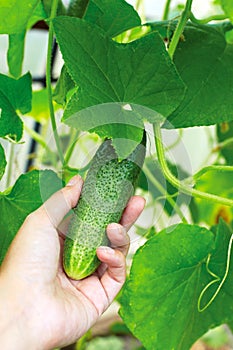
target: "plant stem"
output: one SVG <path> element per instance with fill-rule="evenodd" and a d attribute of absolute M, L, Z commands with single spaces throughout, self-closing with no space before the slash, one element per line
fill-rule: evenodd
<path fill-rule="evenodd" d="M 164 11 L 162 19 L 164 21 L 168 19 L 169 12 L 171 1 L 172 0 L 166 0 L 166 5 L 165 3 Z"/>
<path fill-rule="evenodd" d="M 51 63 L 52 53 L 53 41 L 54 33 L 52 19 L 55 18 L 57 10 L 58 2 L 58 0 L 53 0 L 52 3 L 51 13 L 49 25 L 49 29 L 48 46 L 47 54 L 46 75 L 46 85 L 48 92 L 48 101 L 50 113 L 50 117 L 52 126 L 53 133 L 57 149 L 60 160 L 63 164 L 64 159 L 60 141 L 59 136 L 57 131 L 57 127 L 56 122 L 54 109 L 52 99 L 52 94 L 51 73 Z"/>
<path fill-rule="evenodd" d="M 174 54 L 179 41 L 185 26 L 188 19 L 189 19 L 191 12 L 192 0 L 187 0 L 184 11 L 182 12 L 181 16 L 174 33 L 172 37 L 172 39 L 168 49 L 168 52 L 171 58 L 173 59 Z"/>
<path fill-rule="evenodd" d="M 14 149 L 15 145 L 12 143 L 10 143 L 10 154 L 8 164 L 8 169 L 6 183 L 6 187 L 9 187 L 11 183 L 11 179 L 12 171 L 14 156 Z"/>
<path fill-rule="evenodd" d="M 50 152 L 51 152 L 51 151 L 46 142 L 40 134 L 35 131 L 31 129 L 25 124 L 24 123 L 24 128 L 25 130 L 33 140 L 34 140 L 44 148 Z"/>
<path fill-rule="evenodd" d="M 204 19 L 197 19 L 192 12 L 191 14 L 190 12 L 190 20 L 195 23 L 203 25 L 201 24 L 207 24 L 211 21 L 215 21 L 224 20 L 228 18 L 225 14 L 222 14 L 210 16 Z"/>
<path fill-rule="evenodd" d="M 80 132 L 80 131 L 75 130 L 75 132 L 71 135 L 71 139 L 70 144 L 66 152 L 64 162 L 64 166 L 67 165 L 71 157 L 76 144 L 78 140 L 77 139 Z"/>
<path fill-rule="evenodd" d="M 213 152 L 217 152 L 222 149 L 227 148 L 225 147 L 232 146 L 233 144 L 233 138 L 228 138 L 230 139 L 227 139 L 217 145 L 213 150 Z"/>
<path fill-rule="evenodd" d="M 195 182 L 205 173 L 209 171 L 229 172 L 233 172 L 233 166 L 219 165 L 210 165 L 212 166 L 207 166 L 203 168 L 195 174 L 192 176 L 192 180 Z"/>
<path fill-rule="evenodd" d="M 155 143 L 156 145 L 158 160 L 165 177 L 171 184 L 183 193 L 194 196 L 194 197 L 214 202 L 219 204 L 233 207 L 233 200 L 232 200 L 225 198 L 212 194 L 200 191 L 193 188 L 176 178 L 171 172 L 166 161 L 163 144 L 162 143 L 162 138 L 160 126 L 158 124 L 154 124 Z"/>
<path fill-rule="evenodd" d="M 144 165 L 143 169 L 145 174 L 148 178 L 159 191 L 162 195 L 164 195 L 166 199 L 176 212 L 179 216 L 183 223 L 188 223 L 179 207 L 173 199 L 167 192 L 164 188 L 156 179 L 151 172 L 148 167 L 144 164 Z"/>

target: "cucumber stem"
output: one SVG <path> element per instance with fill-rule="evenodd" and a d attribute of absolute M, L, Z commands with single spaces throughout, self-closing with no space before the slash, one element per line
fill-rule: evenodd
<path fill-rule="evenodd" d="M 184 11 L 182 12 L 181 16 L 171 40 L 168 50 L 169 56 L 170 54 L 171 59 L 173 59 L 174 54 L 185 26 L 187 22 L 190 17 L 191 11 L 192 1 L 194 0 L 187 0 Z"/>
<path fill-rule="evenodd" d="M 163 21 L 168 20 L 168 17 L 170 8 L 171 0 L 166 0 L 166 4 L 165 5 L 163 14 L 162 19 Z"/>
<path fill-rule="evenodd" d="M 166 199 L 173 208 L 178 215 L 182 221 L 182 222 L 187 224 L 188 222 L 184 216 L 182 212 L 177 204 L 173 199 L 172 196 L 169 195 L 163 186 L 159 183 L 146 165 L 144 163 L 143 169 L 145 174 L 152 183 Z"/>
<path fill-rule="evenodd" d="M 61 144 L 57 130 L 57 126 L 56 122 L 54 109 L 52 99 L 52 94 L 51 73 L 51 66 L 52 52 L 53 42 L 54 32 L 53 28 L 52 19 L 55 18 L 57 10 L 58 4 L 58 0 L 53 0 L 52 2 L 51 13 L 49 21 L 49 29 L 48 46 L 47 53 L 46 74 L 46 85 L 48 92 L 48 102 L 50 114 L 50 118 L 52 126 L 52 129 L 57 149 L 60 160 L 63 164 L 64 160 Z"/>
<path fill-rule="evenodd" d="M 161 168 L 166 179 L 175 187 L 183 193 L 194 196 L 194 197 L 214 202 L 215 203 L 228 206 L 233 207 L 233 200 L 228 199 L 223 197 L 208 193 L 197 190 L 177 179 L 171 172 L 166 161 L 164 149 L 162 141 L 162 138 L 160 126 L 158 124 L 154 124 L 155 143 L 156 145 L 158 160 L 160 164 Z"/>

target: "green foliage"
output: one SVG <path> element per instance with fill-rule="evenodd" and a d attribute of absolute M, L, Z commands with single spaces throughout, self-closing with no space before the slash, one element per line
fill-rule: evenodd
<path fill-rule="evenodd" d="M 72 78 L 78 86 L 81 86 L 70 99 L 64 114 L 63 119 L 67 124 L 85 130 L 92 130 L 98 133 L 98 126 L 103 124 L 106 129 L 106 115 L 98 119 L 98 124 L 96 129 L 97 118 L 94 116 L 95 125 L 87 127 L 81 123 L 88 123 L 91 117 L 87 119 L 85 111 L 82 119 L 82 113 L 77 112 L 91 106 L 112 102 L 125 102 L 140 106 L 135 111 L 143 121 L 146 116 L 140 117 L 140 111 L 143 106 L 156 112 L 147 116 L 146 119 L 151 122 L 156 122 L 169 115 L 177 106 L 183 96 L 184 86 L 176 72 L 159 35 L 155 33 L 126 45 L 115 43 L 103 31 L 83 20 L 72 18 L 59 17 L 54 20 L 55 33 L 68 70 Z M 137 123 L 137 119 L 130 117 L 124 120 L 125 128 L 136 121 L 136 126 L 142 126 Z M 119 113 L 112 110 L 109 117 L 121 124 L 122 120 L 118 120 Z M 113 137 L 110 129 L 105 136 Z M 75 36 L 70 37 L 70 33 L 75 33 Z M 86 69 L 87 64 L 90 69 Z M 131 149 L 126 152 L 130 153 Z"/>
<path fill-rule="evenodd" d="M 140 141 L 146 122 L 148 130 L 155 130 L 156 154 L 152 138 L 147 138 L 153 143 L 148 148 L 144 171 L 138 183 L 138 193 L 146 197 L 149 219 L 154 215 L 158 201 L 164 212 L 156 223 L 137 226 L 137 232 L 146 242 L 133 257 L 132 268 L 121 297 L 121 314 L 126 324 L 120 334 L 119 327 L 110 332 L 138 338 L 145 345 L 139 349 L 188 350 L 194 341 L 210 329 L 224 323 L 233 329 L 233 283 L 232 272 L 233 266 L 231 249 L 233 221 L 233 191 L 232 170 L 233 160 L 233 39 L 233 4 L 231 0 L 217 0 L 226 15 L 212 14 L 220 9 L 214 6 L 210 18 L 198 20 L 188 11 L 192 0 L 188 0 L 172 12 L 168 2 L 168 19 L 178 15 L 177 20 L 141 24 L 140 16 L 135 9 L 124 0 L 71 0 L 67 9 L 61 0 L 26 0 L 22 1 L 2 0 L 0 15 L 0 34 L 9 34 L 9 46 L 5 53 L 8 61 L 9 77 L 0 73 L 0 137 L 19 143 L 7 154 L 0 143 L 0 179 L 7 173 L 6 182 L 10 184 L 21 159 L 15 151 L 21 148 L 19 141 L 27 143 L 27 137 L 22 139 L 25 116 L 30 116 L 40 123 L 40 132 L 33 131 L 26 123 L 25 130 L 36 142 L 36 151 L 29 156 L 39 169 L 48 167 L 55 170 L 34 170 L 20 176 L 12 187 L 0 193 L 0 263 L 24 219 L 63 184 L 56 172 L 66 181 L 78 173 L 85 176 L 95 149 L 101 138 L 113 138 L 112 143 L 120 159 L 125 158 Z M 193 175 L 185 173 L 178 164 L 171 164 L 166 158 L 166 151 L 161 139 L 159 123 L 168 128 L 182 128 L 198 126 L 216 125 L 216 133 L 208 136 L 210 151 L 207 160 L 203 160 L 209 169 L 198 169 L 198 173 Z M 24 42 L 27 32 L 38 20 L 45 20 L 49 28 L 47 71 L 47 89 L 32 92 L 30 72 L 21 77 L 24 54 Z M 54 91 L 52 91 L 50 65 L 54 33 L 65 62 Z M 90 333 L 79 340 L 78 348 L 123 348 L 124 344 L 115 337 L 90 340 Z M 64 112 L 58 128 L 60 113 L 55 117 L 53 112 L 62 107 Z M 209 24 L 210 19 L 221 20 L 225 15 L 228 20 L 217 24 Z M 168 225 L 179 217 L 185 223 L 175 226 Z M 180 137 L 171 147 L 181 146 L 182 136 L 180 131 Z M 55 142 L 48 142 L 51 130 L 50 121 Z"/>
<path fill-rule="evenodd" d="M 1 113 L 0 124 L 0 137 L 8 137 L 14 141 L 18 141 L 21 139 L 23 130 L 23 124 L 21 120 L 18 115 L 19 110 L 23 115 L 31 110 L 31 100 L 32 96 L 31 83 L 31 75 L 28 73 L 23 76 L 17 80 L 6 76 L 0 73 L 0 108 L 2 109 Z"/>
<path fill-rule="evenodd" d="M 216 238 L 212 232 L 198 226 L 182 224 L 159 233 L 147 241 L 147 243 L 136 252 L 128 281 L 125 286 L 121 298 L 121 315 L 129 328 L 142 342 L 147 349 L 188 350 L 193 342 L 209 329 L 225 322 L 232 322 L 233 303 L 229 301 L 232 297 L 231 290 L 232 280 L 228 279 L 221 291 L 208 309 L 202 313 L 198 312 L 197 306 L 201 291 L 210 281 L 211 277 L 206 268 L 206 261 L 208 254 L 211 254 L 210 270 L 222 277 L 224 273 L 228 244 L 231 233 L 226 225 L 222 221 L 217 228 Z M 203 303 L 207 303 L 217 287 L 213 284 L 211 288 L 204 297 Z M 229 299 L 228 308 L 223 307 Z"/>
<path fill-rule="evenodd" d="M 56 191 L 62 187 L 62 182 L 53 171 L 49 170 L 41 171 L 34 170 L 20 176 L 13 187 L 5 192 L 0 193 L 0 218 L 1 216 L 0 229 L 1 233 L 0 238 L 0 265 L 12 240 L 28 214 L 35 210 Z"/>

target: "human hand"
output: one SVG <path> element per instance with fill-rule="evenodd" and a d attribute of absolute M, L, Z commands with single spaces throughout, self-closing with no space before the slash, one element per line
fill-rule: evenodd
<path fill-rule="evenodd" d="M 97 255 L 102 263 L 96 273 L 80 281 L 71 280 L 64 272 L 62 265 L 62 249 L 65 236 L 61 234 L 61 223 L 64 217 L 77 203 L 81 191 L 82 181 L 79 176 L 75 176 L 70 184 L 55 194 L 39 208 L 28 216 L 14 239 L 0 268 L 0 342 L 3 350 L 14 349 L 51 349 L 64 346 L 73 343 L 87 331 L 107 308 L 120 290 L 125 280 L 125 256 L 128 250 L 129 238 L 126 232 L 139 216 L 144 206 L 144 199 L 137 196 L 131 198 L 122 216 L 120 224 L 110 224 L 107 228 L 107 234 L 114 249 L 107 247 L 101 247 L 97 249 Z"/>

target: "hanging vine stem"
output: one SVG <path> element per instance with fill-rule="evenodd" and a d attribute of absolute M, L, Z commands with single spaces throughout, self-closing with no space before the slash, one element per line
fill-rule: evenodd
<path fill-rule="evenodd" d="M 191 12 L 192 2 L 194 0 L 187 0 L 184 11 L 182 12 L 181 16 L 174 33 L 171 40 L 168 50 L 169 56 L 170 54 L 171 59 L 173 59 L 174 54 L 179 41 L 185 26 L 190 16 Z"/>
<path fill-rule="evenodd" d="M 162 19 L 164 21 L 168 19 L 169 12 L 170 8 L 171 0 L 167 0 L 165 5 Z"/>
<path fill-rule="evenodd" d="M 211 271 L 209 268 L 209 264 L 211 256 L 212 255 L 209 255 L 207 261 L 206 266 L 208 273 L 210 273 L 214 278 L 214 280 L 213 280 L 206 285 L 200 294 L 199 298 L 198 299 L 198 311 L 201 312 L 205 311 L 213 302 L 216 298 L 220 291 L 223 285 L 224 284 L 229 273 L 230 263 L 231 254 L 233 239 L 233 234 L 232 234 L 229 241 L 227 255 L 227 260 L 226 267 L 224 275 L 222 279 Z M 219 281 L 220 283 L 214 294 L 206 304 L 205 306 L 201 307 L 201 302 L 205 293 L 213 284 L 218 283 Z"/>
<path fill-rule="evenodd" d="M 10 143 L 10 153 L 8 165 L 8 169 L 6 182 L 6 186 L 9 187 L 11 183 L 12 170 L 14 158 L 14 151 L 15 145 L 12 143 Z"/>
<path fill-rule="evenodd" d="M 187 224 L 188 223 L 182 212 L 179 207 L 175 201 L 167 192 L 164 188 L 156 179 L 151 172 L 148 167 L 144 164 L 144 165 L 143 169 L 145 174 L 148 178 L 154 185 L 159 191 L 162 195 L 163 194 L 169 203 L 173 208 L 178 215 L 182 221 L 182 222 Z"/>
<path fill-rule="evenodd" d="M 201 19 L 197 19 L 192 12 L 191 14 L 190 12 L 190 19 L 193 23 L 202 24 L 200 25 L 207 24 L 211 21 L 219 21 L 224 20 L 228 18 L 225 14 L 219 14 L 207 17 L 208 18 Z"/>
<path fill-rule="evenodd" d="M 200 191 L 193 188 L 185 183 L 185 181 L 183 182 L 176 178 L 171 172 L 166 161 L 164 147 L 163 147 L 161 131 L 159 124 L 154 124 L 155 143 L 156 145 L 158 160 L 165 177 L 170 183 L 180 191 L 191 196 L 202 199 L 214 202 L 220 204 L 233 207 L 233 200 L 232 200 L 212 194 Z"/>
<path fill-rule="evenodd" d="M 53 133 L 57 149 L 60 160 L 63 164 L 64 160 L 64 159 L 60 141 L 59 136 L 57 130 L 57 126 L 56 122 L 54 109 L 52 99 L 52 94 L 51 73 L 51 66 L 52 52 L 54 33 L 53 27 L 52 20 L 56 15 L 58 4 L 58 0 L 53 0 L 52 3 L 50 19 L 49 24 L 49 28 L 48 47 L 47 54 L 46 75 L 46 85 L 48 93 L 48 101 L 50 113 L 50 117 L 52 126 Z"/>

